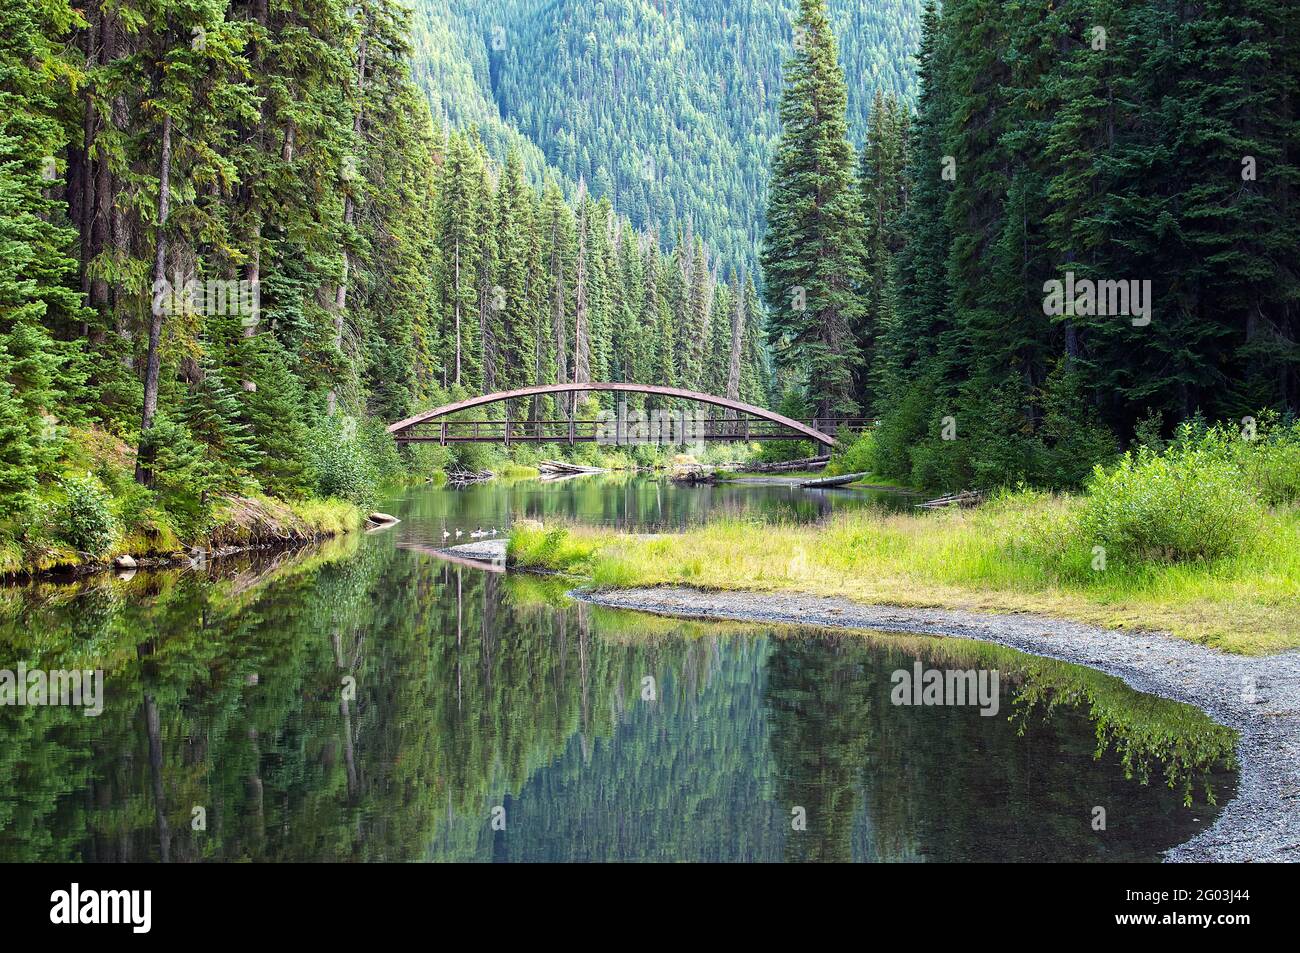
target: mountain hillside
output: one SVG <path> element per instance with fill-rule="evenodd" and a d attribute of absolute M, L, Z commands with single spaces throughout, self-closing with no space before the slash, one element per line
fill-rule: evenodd
<path fill-rule="evenodd" d="M 416 0 L 414 72 L 438 114 L 456 125 L 476 123 L 489 150 L 499 158 L 514 144 L 531 178 L 538 178 L 547 164 L 561 175 L 567 192 L 582 177 L 597 196 L 606 196 L 636 224 L 660 228 L 671 243 L 677 232 L 695 231 L 718 250 L 723 266 L 753 266 L 760 241 L 771 147 L 779 130 L 777 115 L 782 65 L 794 49 L 796 0 L 747 0 L 738 4 L 704 0 L 612 0 L 594 3 L 548 0 Z M 861 142 L 873 93 L 880 88 L 912 100 L 915 80 L 911 56 L 919 39 L 921 0 L 835 0 L 830 13 L 841 43 L 840 59 L 849 77 L 848 116 L 852 138 Z"/>

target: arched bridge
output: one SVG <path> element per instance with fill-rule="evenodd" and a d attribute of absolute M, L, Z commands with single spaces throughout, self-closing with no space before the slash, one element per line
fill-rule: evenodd
<path fill-rule="evenodd" d="M 835 432 L 842 427 L 861 427 L 867 422 L 861 418 L 803 421 L 793 419 L 760 407 L 714 395 L 665 386 L 616 382 L 539 385 L 488 394 L 440 406 L 397 422 L 386 428 L 399 443 L 420 442 L 500 442 L 507 445 L 517 441 L 556 443 L 599 442 L 620 445 L 638 443 L 686 443 L 700 440 L 729 441 L 810 439 L 828 448 L 836 445 Z M 620 398 L 617 412 L 598 419 L 510 419 L 510 401 L 549 395 L 585 393 L 589 392 L 633 393 L 682 400 L 724 409 L 726 417 L 708 417 L 682 410 L 627 411 L 625 398 Z M 503 402 L 506 408 L 505 419 L 452 419 L 453 415 Z"/>

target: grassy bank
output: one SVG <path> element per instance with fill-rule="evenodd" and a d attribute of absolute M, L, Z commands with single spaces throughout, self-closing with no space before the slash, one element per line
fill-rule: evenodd
<path fill-rule="evenodd" d="M 165 560 L 196 547 L 211 550 L 270 544 L 291 545 L 342 535 L 360 528 L 364 510 L 361 502 L 302 488 L 274 494 L 246 475 L 220 481 L 205 471 L 198 457 L 176 471 L 159 472 L 150 487 L 140 485 L 134 478 L 135 452 L 128 443 L 99 429 L 72 429 L 57 459 L 46 462 L 49 474 L 19 500 L 10 500 L 8 508 L 0 508 L 0 576 L 28 575 L 104 564 L 123 554 L 138 560 Z"/>
<path fill-rule="evenodd" d="M 78 526 L 66 498 L 54 494 L 38 512 L 45 515 L 20 527 L 9 525 L 0 530 L 0 576 L 29 575 L 109 563 L 118 555 L 128 555 L 137 560 L 160 560 L 182 555 L 195 546 L 206 551 L 260 545 L 295 545 L 338 536 L 359 530 L 363 517 L 361 508 L 351 502 L 337 499 L 280 500 L 262 495 L 222 496 L 213 502 L 211 516 L 201 532 L 182 533 L 163 513 L 154 512 L 128 521 L 121 500 L 111 497 L 103 501 L 102 520 L 92 541 L 85 538 L 85 525 Z"/>
<path fill-rule="evenodd" d="M 1290 425 L 1247 440 L 1226 428 L 1184 428 L 1170 445 L 1123 454 L 1109 467 L 1097 467 L 1080 495 L 1005 490 L 977 509 L 890 513 L 866 510 L 841 515 L 825 526 L 769 525 L 737 521 L 718 523 L 677 535 L 630 537 L 584 528 L 516 531 L 508 550 L 513 564 L 580 574 L 599 587 L 671 585 L 835 595 L 869 603 L 991 611 L 1037 612 L 1111 627 L 1155 629 L 1233 652 L 1264 653 L 1300 647 L 1300 425 Z"/>
<path fill-rule="evenodd" d="M 680 534 L 645 538 L 580 527 L 514 531 L 510 541 L 510 559 L 515 565 L 570 572 L 598 587 L 673 585 L 841 596 L 868 603 L 990 611 L 1030 611 L 1112 627 L 1158 629 L 1230 651 L 1253 654 L 1300 647 L 1300 518 L 1293 510 L 1271 514 L 1249 551 L 1211 562 L 1161 565 L 1110 560 L 1104 570 L 1092 570 L 1091 543 L 1067 540 L 1059 534 L 1081 507 L 1079 498 L 1012 493 L 978 510 L 943 511 L 918 515 L 860 511 L 842 516 L 825 526 L 764 525 L 740 522 L 721 522 Z"/>

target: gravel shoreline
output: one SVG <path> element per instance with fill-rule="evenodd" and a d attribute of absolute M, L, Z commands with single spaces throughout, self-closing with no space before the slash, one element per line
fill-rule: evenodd
<path fill-rule="evenodd" d="M 683 617 L 905 632 L 975 639 L 999 644 L 1024 652 L 1088 666 L 1118 677 L 1137 690 L 1196 705 L 1222 724 L 1239 731 L 1240 784 L 1235 798 L 1225 806 L 1214 824 L 1190 840 L 1165 852 L 1170 862 L 1294 862 L 1300 860 L 1300 651 L 1253 658 L 1230 655 L 1159 633 L 1118 631 L 1026 614 L 987 615 L 962 611 L 863 605 L 842 599 L 793 594 L 744 592 L 708 592 L 684 588 L 635 588 L 626 590 L 574 591 L 572 597 L 599 605 Z"/>

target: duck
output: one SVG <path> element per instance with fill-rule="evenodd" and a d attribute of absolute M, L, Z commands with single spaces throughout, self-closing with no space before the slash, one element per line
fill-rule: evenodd
<path fill-rule="evenodd" d="M 458 528 L 455 531 L 455 537 L 459 538 L 462 534 L 462 530 Z"/>
<path fill-rule="evenodd" d="M 474 531 L 470 533 L 471 538 L 481 538 L 487 534 L 479 527 Z"/>
<path fill-rule="evenodd" d="M 445 539 L 450 537 L 451 533 L 445 529 L 444 529 L 442 533 L 442 537 Z"/>

